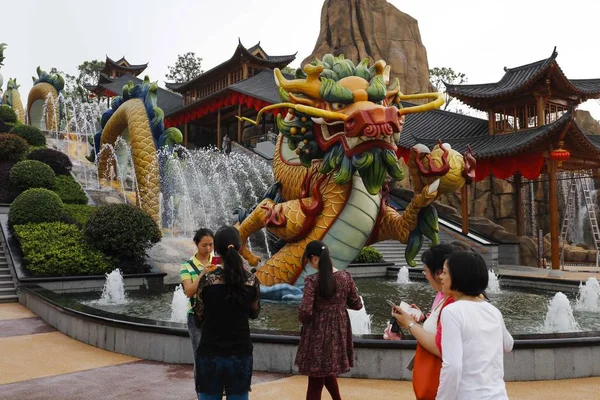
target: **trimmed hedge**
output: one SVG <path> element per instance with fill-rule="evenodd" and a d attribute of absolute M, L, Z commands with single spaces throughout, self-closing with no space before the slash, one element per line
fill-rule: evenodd
<path fill-rule="evenodd" d="M 9 133 L 15 134 L 21 137 L 27 141 L 31 146 L 46 146 L 46 139 L 41 130 L 38 128 L 29 125 L 21 124 L 15 126 L 11 129 Z"/>
<path fill-rule="evenodd" d="M 28 159 L 40 161 L 44 163 L 49 165 L 57 175 L 69 175 L 72 168 L 72 163 L 68 156 L 62 152 L 52 149 L 42 148 L 40 149 L 36 149 L 30 152 L 27 156 Z"/>
<path fill-rule="evenodd" d="M 17 121 L 17 116 L 14 110 L 9 106 L 5 104 L 4 105 L 0 105 L 0 120 L 1 120 L 5 123 L 16 123 Z"/>
<path fill-rule="evenodd" d="M 10 184 L 9 173 L 10 169 L 15 165 L 15 161 L 0 161 L 0 203 L 11 203 L 17 196 L 21 191 L 17 188 Z"/>
<path fill-rule="evenodd" d="M 77 204 L 65 204 L 64 206 L 65 212 L 74 222 L 78 227 L 83 228 L 84 227 L 92 213 L 96 210 L 96 206 Z"/>
<path fill-rule="evenodd" d="M 58 194 L 61 199 L 63 203 L 72 204 L 87 204 L 88 200 L 86 195 L 84 191 L 77 181 L 70 175 L 60 175 L 56 176 L 54 180 L 53 191 Z"/>
<path fill-rule="evenodd" d="M 28 145 L 26 141 L 22 138 L 17 135 L 13 134 L 5 133 L 0 133 L 0 161 L 17 161 L 22 160 L 28 149 Z"/>
<path fill-rule="evenodd" d="M 146 251 L 159 241 L 162 235 L 160 230 L 150 215 L 138 208 L 127 204 L 114 204 L 99 207 L 90 217 L 84 228 L 84 235 L 87 241 L 110 257 L 117 259 L 122 263 L 119 267 L 126 273 L 142 272 L 148 269 L 144 264 Z"/>
<path fill-rule="evenodd" d="M 352 262 L 356 264 L 365 263 L 367 264 L 372 263 L 380 263 L 384 261 L 383 256 L 375 247 L 367 246 L 361 249 L 361 250 Z"/>
<path fill-rule="evenodd" d="M 31 223 L 54 222 L 60 220 L 64 212 L 63 203 L 57 194 L 47 189 L 39 188 L 27 190 L 16 197 L 9 209 L 9 222 L 12 226 Z"/>
<path fill-rule="evenodd" d="M 21 245 L 26 268 L 35 276 L 99 275 L 105 274 L 114 268 L 112 262 L 98 250 L 86 243 L 79 229 L 75 226 L 57 222 L 21 225 L 14 226 L 15 234 Z"/>
<path fill-rule="evenodd" d="M 52 169 L 46 164 L 42 162 L 34 160 L 24 160 L 16 163 L 10 171 L 10 181 L 12 185 L 23 190 L 31 188 L 45 188 L 50 189 L 54 188 L 55 179 L 55 175 Z"/>

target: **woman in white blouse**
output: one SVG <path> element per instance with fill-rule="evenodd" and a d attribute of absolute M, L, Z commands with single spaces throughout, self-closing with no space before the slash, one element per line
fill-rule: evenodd
<path fill-rule="evenodd" d="M 443 363 L 436 400 L 508 400 L 505 387 L 503 361 L 504 353 L 512 350 L 514 340 L 506 329 L 502 315 L 499 310 L 481 297 L 488 284 L 488 272 L 485 262 L 481 256 L 472 252 L 453 252 L 445 262 L 441 278 L 443 294 L 454 297 L 455 302 L 445 307 L 441 314 L 441 332 L 438 332 L 438 345 L 441 349 Z"/>

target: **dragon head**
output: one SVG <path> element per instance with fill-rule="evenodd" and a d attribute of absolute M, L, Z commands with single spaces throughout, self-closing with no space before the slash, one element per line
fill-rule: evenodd
<path fill-rule="evenodd" d="M 398 78 L 390 82 L 390 68 L 382 59 L 370 66 L 367 58 L 357 65 L 342 55 L 335 57 L 328 53 L 322 60 L 318 59 L 296 71 L 295 79 L 287 79 L 278 68 L 274 70 L 275 78 L 283 103 L 265 107 L 256 118 L 258 122 L 263 112 L 269 109 L 288 107 L 286 116 L 279 115 L 277 121 L 278 129 L 288 140 L 289 147 L 297 153 L 302 163 L 308 167 L 314 160 L 322 160 L 321 174 L 335 173 L 335 182 L 339 184 L 348 183 L 356 171 L 360 175 L 367 190 L 372 194 L 379 193 L 389 174 L 393 179 L 402 179 L 403 175 L 397 156 L 397 145 L 402 129 L 405 114 L 430 110 L 443 105 L 443 99 L 439 93 L 431 93 L 405 96 L 401 93 Z M 401 100 L 435 99 L 435 101 L 419 106 L 402 108 Z"/>

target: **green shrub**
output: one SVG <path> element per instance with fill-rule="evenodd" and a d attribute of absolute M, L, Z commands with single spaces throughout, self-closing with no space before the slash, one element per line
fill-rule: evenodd
<path fill-rule="evenodd" d="M 382 254 L 375 248 L 370 246 L 363 247 L 361 250 L 352 262 L 356 264 L 365 263 L 369 264 L 370 263 L 380 263 L 384 261 Z"/>
<path fill-rule="evenodd" d="M 9 106 L 5 104 L 6 105 L 0 105 L 0 120 L 1 120 L 5 123 L 16 123 L 17 121 L 17 116 L 13 109 Z"/>
<path fill-rule="evenodd" d="M 40 161 L 44 163 L 49 165 L 57 175 L 69 175 L 72 168 L 72 163 L 68 156 L 60 151 L 52 149 L 42 148 L 36 148 L 27 155 L 27 159 Z"/>
<path fill-rule="evenodd" d="M 39 188 L 27 190 L 20 194 L 12 203 L 9 210 L 9 221 L 12 226 L 31 223 L 52 222 L 59 221 L 64 211 L 62 202 L 57 194 L 47 189 Z"/>
<path fill-rule="evenodd" d="M 27 142 L 22 138 L 16 135 L 12 134 L 4 133 L 0 133 L 0 161 L 17 161 L 22 160 L 27 150 L 28 146 Z"/>
<path fill-rule="evenodd" d="M 119 267 L 125 272 L 129 273 L 145 271 L 144 261 L 146 251 L 160 240 L 162 235 L 157 225 L 149 214 L 134 206 L 123 204 L 114 204 L 99 207 L 89 218 L 84 230 L 86 240 L 109 256 L 123 262 Z"/>
<path fill-rule="evenodd" d="M 77 225 L 81 228 L 83 228 L 87 222 L 91 214 L 96 210 L 96 206 L 77 204 L 65 204 L 64 206 L 65 212 L 74 222 Z"/>
<path fill-rule="evenodd" d="M 30 125 L 20 124 L 22 125 L 17 125 L 12 128 L 9 133 L 15 134 L 21 137 L 27 141 L 31 146 L 46 146 L 46 139 L 44 135 L 40 129 Z"/>
<path fill-rule="evenodd" d="M 51 189 L 54 187 L 55 175 L 52 169 L 46 164 L 42 162 L 34 160 L 24 160 L 16 163 L 10 170 L 10 181 L 12 185 L 23 190 L 31 188 L 44 188 Z"/>
<path fill-rule="evenodd" d="M 60 175 L 55 177 L 53 191 L 58 194 L 61 199 L 63 203 L 72 204 L 87 204 L 88 200 L 86 195 L 84 191 L 78 182 L 70 175 Z"/>
<path fill-rule="evenodd" d="M 57 222 L 21 225 L 14 226 L 15 233 L 22 250 L 26 268 L 35 276 L 97 275 L 104 274 L 114 268 L 111 261 L 98 250 L 86 243 L 79 229 L 75 226 Z"/>

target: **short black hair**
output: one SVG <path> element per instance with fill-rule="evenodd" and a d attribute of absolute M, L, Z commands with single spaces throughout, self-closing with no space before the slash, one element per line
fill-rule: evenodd
<path fill-rule="evenodd" d="M 193 240 L 196 245 L 200 242 L 203 237 L 208 236 L 209 236 L 214 239 L 214 232 L 207 228 L 199 228 L 195 233 Z"/>
<path fill-rule="evenodd" d="M 444 263 L 447 258 L 455 249 L 452 245 L 448 244 L 439 244 L 431 247 L 424 252 L 421 257 L 422 263 L 426 265 L 430 272 L 434 275 L 441 272 L 443 268 Z"/>
<path fill-rule="evenodd" d="M 487 267 L 483 258 L 477 253 L 469 251 L 458 251 L 452 253 L 447 260 L 447 267 L 451 280 L 451 285 L 450 289 L 468 296 L 479 296 L 484 292 L 488 285 L 489 276 Z"/>

